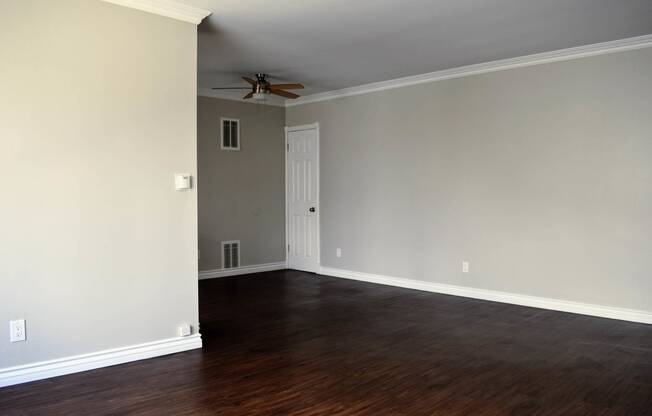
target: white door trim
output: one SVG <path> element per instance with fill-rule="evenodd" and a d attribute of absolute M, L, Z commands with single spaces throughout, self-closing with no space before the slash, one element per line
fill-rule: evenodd
<path fill-rule="evenodd" d="M 321 266 L 321 207 L 320 184 L 320 127 L 318 122 L 295 126 L 285 126 L 285 183 L 285 242 L 286 264 L 290 269 L 289 248 L 289 202 L 288 198 L 289 194 L 288 189 L 289 182 L 288 177 L 288 132 L 316 129 L 317 143 L 316 152 L 317 161 L 316 165 L 317 185 L 317 198 L 319 209 L 319 220 L 317 224 L 317 269 L 314 273 L 318 273 Z"/>

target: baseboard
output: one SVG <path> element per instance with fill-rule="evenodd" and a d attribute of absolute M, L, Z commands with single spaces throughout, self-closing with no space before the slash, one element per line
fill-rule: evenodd
<path fill-rule="evenodd" d="M 199 271 L 199 280 L 225 277 L 238 275 L 255 273 L 279 270 L 282 270 L 288 268 L 286 262 L 278 262 L 272 263 L 237 267 L 239 268 L 223 269 L 219 269 Z"/>
<path fill-rule="evenodd" d="M 620 320 L 648 324 L 652 324 L 652 312 L 636 310 L 590 304 L 504 292 L 428 282 L 382 275 L 359 272 L 326 267 L 322 267 L 320 274 L 336 277 L 411 289 L 498 302 L 545 309 Z"/>
<path fill-rule="evenodd" d="M 155 357 L 201 348 L 202 342 L 200 333 L 186 337 L 179 337 L 91 353 L 7 368 L 0 370 L 0 388 L 13 385 L 95 369 Z"/>

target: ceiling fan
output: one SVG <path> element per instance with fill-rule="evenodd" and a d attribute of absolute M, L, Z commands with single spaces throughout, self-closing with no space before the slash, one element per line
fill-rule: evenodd
<path fill-rule="evenodd" d="M 253 98 L 258 101 L 265 101 L 270 94 L 278 95 L 285 98 L 294 99 L 298 98 L 301 96 L 285 90 L 292 89 L 304 89 L 303 85 L 298 83 L 282 84 L 271 84 L 267 79 L 269 75 L 262 73 L 255 74 L 256 80 L 244 76 L 241 78 L 251 85 L 250 86 L 240 87 L 214 87 L 213 90 L 232 90 L 239 89 L 252 90 L 242 98 L 247 99 Z"/>

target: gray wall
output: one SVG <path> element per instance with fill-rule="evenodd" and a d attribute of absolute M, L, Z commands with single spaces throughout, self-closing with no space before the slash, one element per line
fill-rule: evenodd
<path fill-rule="evenodd" d="M 324 266 L 465 286 L 652 311 L 652 49 L 644 49 L 413 86 L 287 108 L 287 124 L 321 123 L 321 258 Z M 461 261 L 471 261 L 471 274 L 461 274 Z M 335 258 L 336 247 L 342 247 L 342 258 Z"/>
<path fill-rule="evenodd" d="M 284 162 L 285 158 L 284 143 L 285 108 L 198 96 L 198 178 L 201 188 L 199 194 L 199 228 L 200 270 L 220 269 L 222 265 L 221 241 L 241 240 L 241 265 L 254 265 L 285 261 L 284 243 L 285 239 Z M 240 119 L 241 135 L 240 151 L 220 150 L 221 129 L 220 117 Z"/>
<path fill-rule="evenodd" d="M 0 368 L 174 337 L 180 323 L 198 324 L 196 192 L 174 192 L 173 173 L 196 173 L 196 26 L 99 1 L 75 0 L 0 1 L 0 175 L 3 179 L 0 201 Z M 27 320 L 27 342 L 9 344 L 8 321 L 19 318 Z"/>

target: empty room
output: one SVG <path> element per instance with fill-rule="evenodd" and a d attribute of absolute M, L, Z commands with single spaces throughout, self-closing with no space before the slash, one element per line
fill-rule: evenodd
<path fill-rule="evenodd" d="M 652 0 L 277 0 L 0 0 L 0 322 L 0 415 L 449 416 L 652 416 Z"/>

